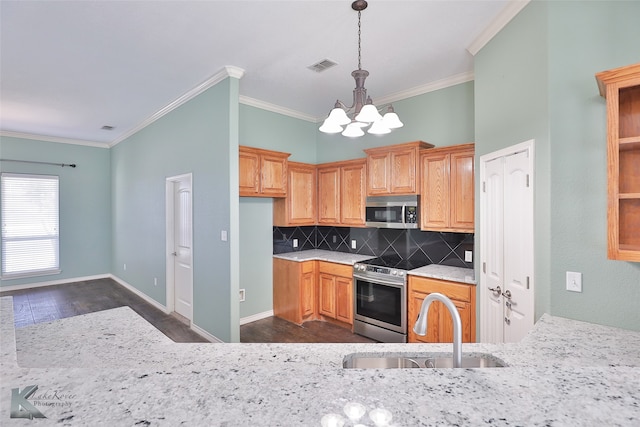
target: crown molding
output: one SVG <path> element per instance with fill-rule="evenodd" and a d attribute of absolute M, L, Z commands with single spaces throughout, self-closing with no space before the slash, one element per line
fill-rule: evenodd
<path fill-rule="evenodd" d="M 468 82 L 474 80 L 474 72 L 465 72 L 423 85 L 383 97 L 377 98 L 373 101 L 376 105 L 380 105 L 395 102 L 409 98 L 438 90 L 459 84 Z"/>
<path fill-rule="evenodd" d="M 5 137 L 11 137 L 15 138 L 36 140 L 41 141 L 61 143 L 94 147 L 99 148 L 109 148 L 109 144 L 100 142 L 68 138 L 49 136 L 34 134 L 16 132 L 6 131 L 0 131 L 0 136 Z"/>
<path fill-rule="evenodd" d="M 113 147 L 151 124 L 195 97 L 229 77 L 240 79 L 244 76 L 245 71 L 239 67 L 231 66 L 226 66 L 221 70 L 212 76 L 199 85 L 187 92 L 164 107 L 143 121 L 133 128 L 123 134 L 109 144 L 109 147 Z"/>
<path fill-rule="evenodd" d="M 497 34 L 523 9 L 529 4 L 530 0 L 510 0 L 508 3 L 487 28 L 467 47 L 467 51 L 474 56 Z"/>
<path fill-rule="evenodd" d="M 263 101 L 245 96 L 241 95 L 239 101 L 240 103 L 265 110 L 299 119 L 315 123 L 318 119 L 315 117 L 301 112 L 283 107 Z"/>

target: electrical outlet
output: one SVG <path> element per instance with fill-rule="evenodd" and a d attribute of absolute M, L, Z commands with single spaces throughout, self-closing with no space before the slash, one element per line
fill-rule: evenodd
<path fill-rule="evenodd" d="M 574 272 L 566 271 L 566 290 L 574 292 L 582 292 L 582 274 L 578 272 Z"/>
<path fill-rule="evenodd" d="M 245 289 L 239 289 L 239 301 L 244 303 L 246 294 Z"/>
<path fill-rule="evenodd" d="M 332 238 L 333 243 L 336 243 L 337 241 L 337 237 L 335 234 Z"/>
<path fill-rule="evenodd" d="M 125 262 L 123 265 L 123 270 L 127 271 L 125 270 L 127 270 L 127 266 Z"/>
<path fill-rule="evenodd" d="M 351 249 L 357 249 L 357 241 L 355 240 L 351 240 Z"/>
<path fill-rule="evenodd" d="M 297 248 L 298 246 L 298 239 L 293 239 L 293 248 Z"/>
<path fill-rule="evenodd" d="M 465 262 L 473 262 L 473 252 L 469 250 L 465 250 L 464 252 Z"/>
<path fill-rule="evenodd" d="M 154 278 L 154 286 L 157 286 L 157 278 Z"/>

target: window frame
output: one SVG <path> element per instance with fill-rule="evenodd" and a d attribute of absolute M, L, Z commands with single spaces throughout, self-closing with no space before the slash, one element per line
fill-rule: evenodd
<path fill-rule="evenodd" d="M 58 274 L 61 272 L 60 265 L 60 177 L 57 175 L 3 172 L 0 175 L 0 220 L 2 220 L 0 234 L 0 257 L 1 261 L 0 272 L 0 279 L 7 280 Z M 28 232 L 23 235 L 16 235 L 8 237 L 4 218 L 6 209 L 5 182 L 5 178 L 14 179 L 18 178 L 27 179 L 37 179 L 55 181 L 56 192 L 55 209 L 55 234 L 48 234 L 36 235 Z M 5 272 L 7 247 L 7 243 L 22 241 L 27 242 L 41 240 L 48 237 L 53 241 L 55 246 L 54 251 L 54 266 L 16 271 L 17 272 Z M 13 199 L 9 199 L 10 204 Z"/>

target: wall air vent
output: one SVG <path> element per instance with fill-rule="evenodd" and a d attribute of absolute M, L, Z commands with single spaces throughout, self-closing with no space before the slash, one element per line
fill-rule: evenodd
<path fill-rule="evenodd" d="M 338 64 L 328 59 L 324 59 L 314 64 L 307 67 L 309 69 L 316 72 L 321 72 Z"/>

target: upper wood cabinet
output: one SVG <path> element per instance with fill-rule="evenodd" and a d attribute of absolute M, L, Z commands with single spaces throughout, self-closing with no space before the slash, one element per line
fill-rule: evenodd
<path fill-rule="evenodd" d="M 418 165 L 419 153 L 421 149 L 433 148 L 433 145 L 422 141 L 413 142 L 389 146 L 373 148 L 364 150 L 367 155 L 367 196 L 419 194 L 420 171 Z"/>
<path fill-rule="evenodd" d="M 409 276 L 408 285 L 408 342 L 421 342 L 440 343 L 453 341 L 453 321 L 448 309 L 439 301 L 434 301 L 431 305 L 427 314 L 427 333 L 424 337 L 413 333 L 413 326 L 420 312 L 423 301 L 429 294 L 436 292 L 449 297 L 456 307 L 461 318 L 462 328 L 462 342 L 475 342 L 476 328 L 476 286 L 472 285 L 415 276 Z"/>
<path fill-rule="evenodd" d="M 287 194 L 287 159 L 291 154 L 243 146 L 239 146 L 239 195 L 250 197 L 285 197 Z"/>
<path fill-rule="evenodd" d="M 607 111 L 608 195 L 608 259 L 640 262 L 640 63 L 596 74 L 600 94 L 606 98 Z"/>
<path fill-rule="evenodd" d="M 294 162 L 288 162 L 287 180 L 288 190 L 286 198 L 282 199 L 275 199 L 273 205 L 273 222 L 275 226 L 294 226 L 315 225 L 317 216 L 317 188 L 316 165 Z"/>
<path fill-rule="evenodd" d="M 356 226 L 361 227 L 365 226 L 366 176 L 366 163 L 365 159 L 354 160 L 322 164 L 317 166 L 318 192 L 318 225 L 349 226 Z"/>
<path fill-rule="evenodd" d="M 422 173 L 420 214 L 421 218 L 421 229 L 433 231 L 474 232 L 474 144 L 465 144 L 455 146 L 435 148 L 423 151 L 420 158 L 420 168 Z"/>

